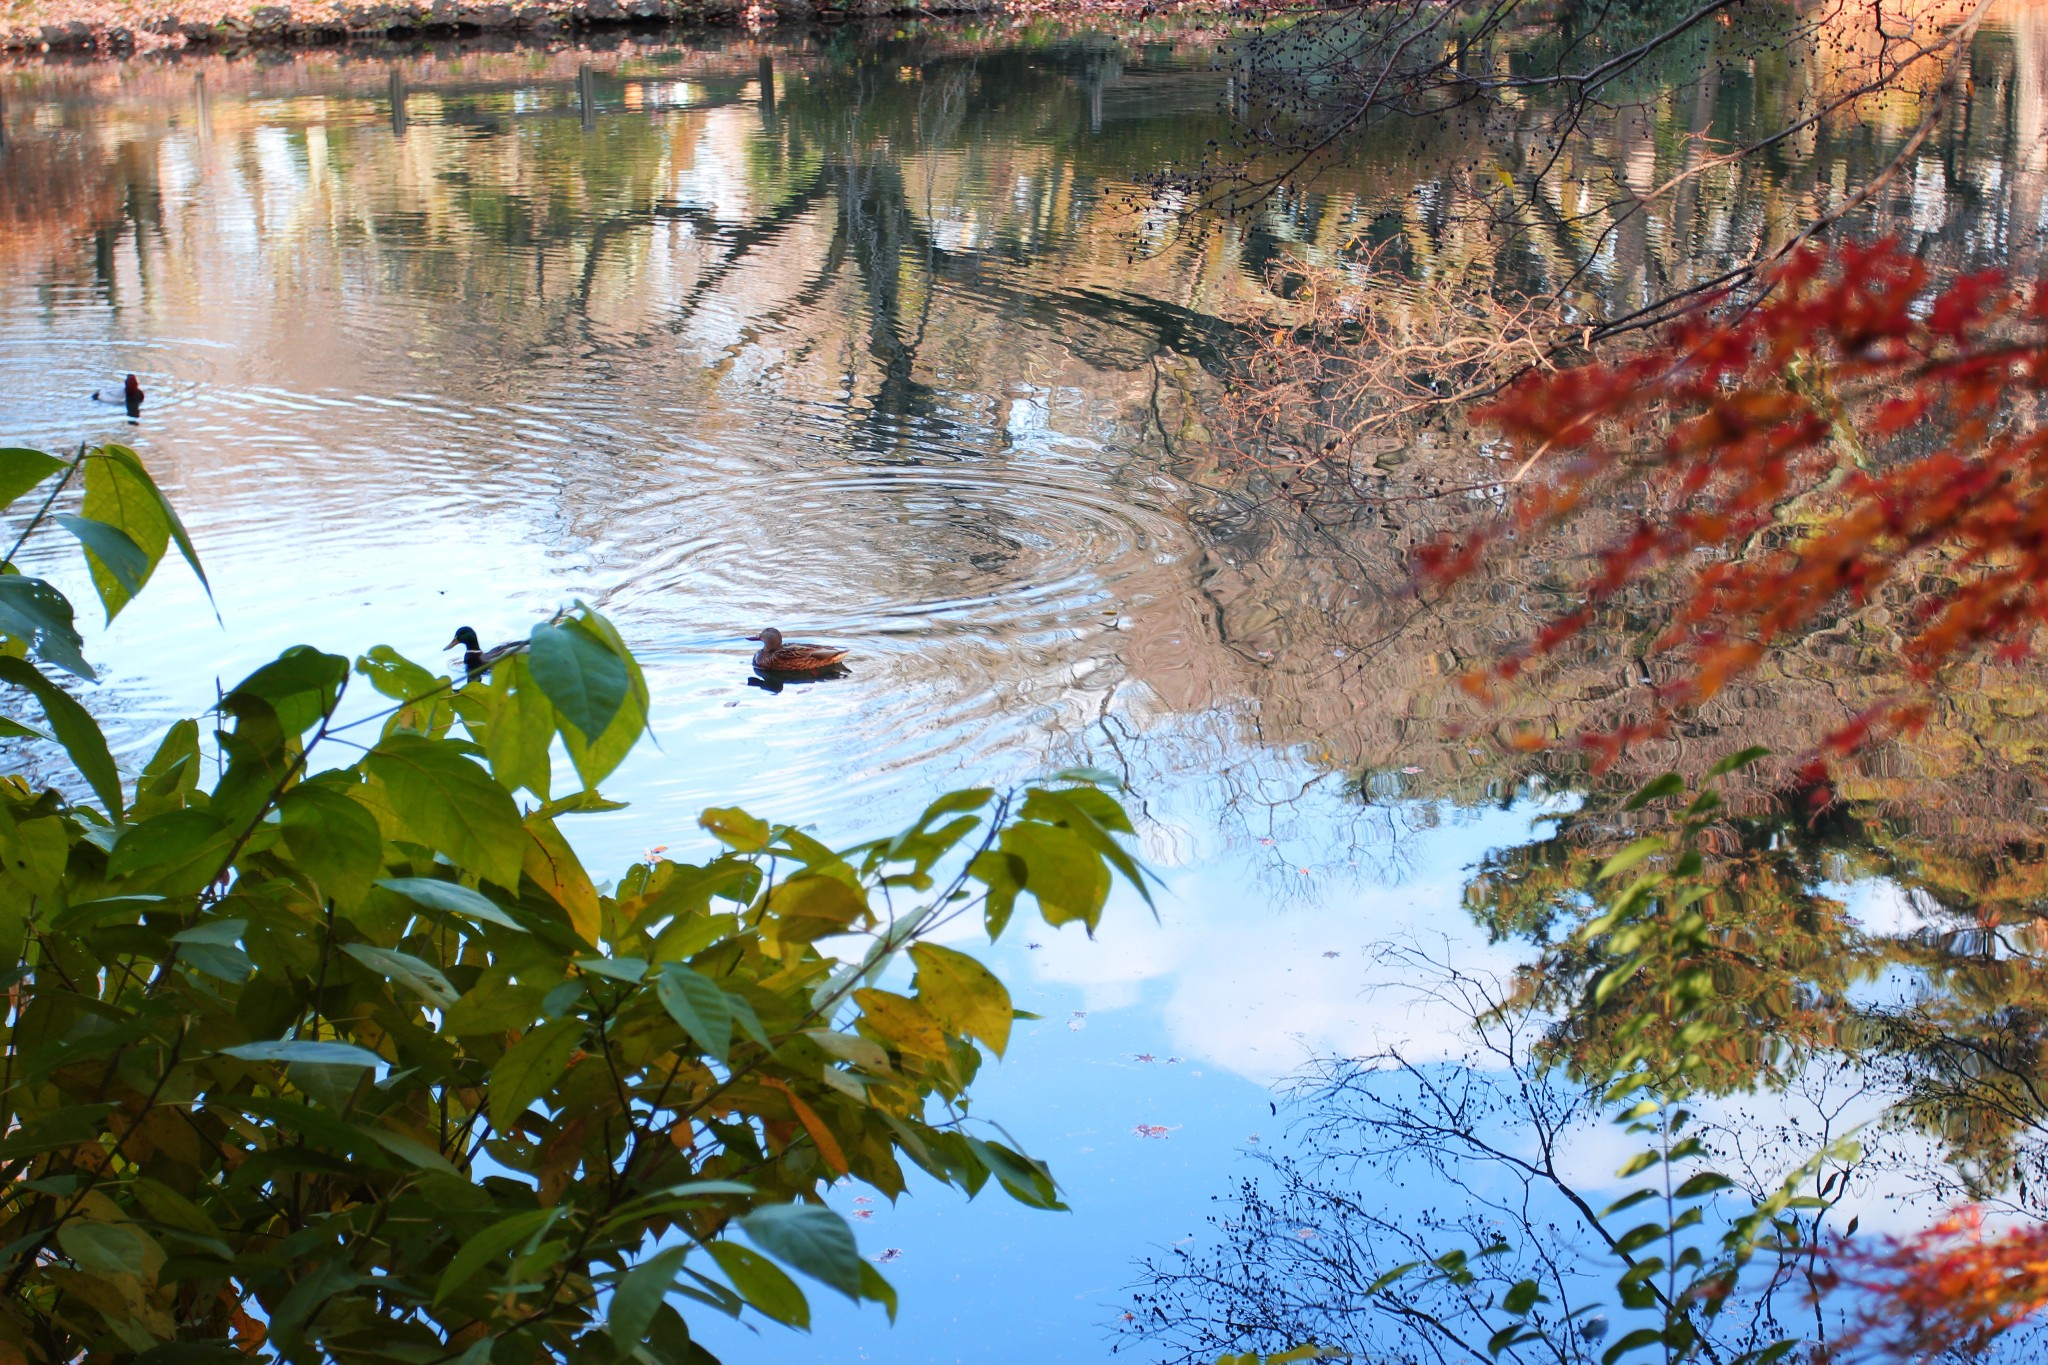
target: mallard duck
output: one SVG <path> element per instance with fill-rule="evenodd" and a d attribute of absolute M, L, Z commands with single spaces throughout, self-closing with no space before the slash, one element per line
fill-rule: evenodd
<path fill-rule="evenodd" d="M 762 647 L 753 658 L 753 667 L 767 673 L 815 673 L 833 667 L 841 662 L 849 652 L 847 648 L 810 643 L 793 642 L 785 643 L 779 629 L 770 627 L 747 639 L 761 643 Z"/>
<path fill-rule="evenodd" d="M 525 651 L 530 642 L 521 640 L 504 643 L 487 650 L 481 648 L 479 639 L 472 627 L 464 626 L 457 630 L 454 637 L 445 648 L 453 649 L 461 645 L 465 650 L 463 661 L 466 672 L 473 677 L 488 671 L 492 665 L 510 655 Z"/>
<path fill-rule="evenodd" d="M 138 415 L 146 395 L 136 375 L 131 373 L 127 375 L 123 387 L 118 396 L 112 395 L 103 395 L 103 391 L 95 390 L 92 396 L 93 401 L 123 404 L 131 418 Z"/>

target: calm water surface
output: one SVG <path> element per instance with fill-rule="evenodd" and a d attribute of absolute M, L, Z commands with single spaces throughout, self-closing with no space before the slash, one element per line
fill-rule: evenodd
<path fill-rule="evenodd" d="M 1435 1048 L 1457 1021 L 1393 990 L 1370 945 L 1406 935 L 1476 968 L 1513 963 L 1459 908 L 1464 869 L 1488 848 L 1524 838 L 1541 804 L 1486 753 L 1442 742 L 1440 641 L 1364 667 L 1353 656 L 1398 584 L 1397 537 L 1381 537 L 1383 581 L 1306 552 L 1188 449 L 1208 412 L 1220 320 L 1261 299 L 1276 256 L 1377 233 L 1427 268 L 1477 251 L 1442 205 L 1474 182 L 1480 142 L 1373 148 L 1334 182 L 1216 231 L 1184 232 L 1139 182 L 1227 135 L 1225 88 L 1200 31 L 1004 36 L 939 29 L 771 42 L 634 40 L 595 50 L 459 50 L 2 70 L 9 198 L 0 245 L 0 440 L 43 447 L 124 439 L 166 477 L 210 568 L 220 620 L 187 577 L 167 567 L 143 607 L 88 641 L 126 753 L 292 642 L 352 652 L 383 642 L 426 661 L 460 624 L 503 639 L 579 597 L 614 619 L 648 668 L 658 740 L 607 784 L 633 806 L 573 831 L 595 868 L 696 845 L 695 812 L 730 802 L 843 839 L 879 832 L 942 789 L 1089 762 L 1127 776 L 1145 812 L 1145 852 L 1167 881 L 1158 918 L 1119 902 L 1098 939 L 1027 929 L 993 954 L 1039 1022 L 990 1073 L 982 1103 L 1061 1176 L 1075 1213 L 1053 1216 L 923 1191 L 895 1208 L 844 1201 L 904 1294 L 899 1325 L 823 1302 L 814 1338 L 707 1329 L 734 1360 L 1091 1361 L 1105 1358 L 1137 1256 L 1192 1236 L 1253 1148 L 1284 1137 L 1272 1087 L 1311 1057 L 1401 1037 Z M 2031 30 L 1985 39 L 2007 82 L 2006 113 L 1933 152 L 1884 209 L 1964 257 L 1997 258 L 2040 225 L 2042 66 Z M 1749 242 L 1799 181 L 1879 155 L 1882 123 L 1708 187 L 1598 247 L 1593 287 L 1622 302 Z M 1632 183 L 1762 98 L 1753 69 L 1619 124 L 1566 173 L 1581 187 Z M 851 678 L 772 694 L 749 684 L 745 635 L 764 625 L 853 646 Z M 151 394 L 139 425 L 83 397 L 132 370 Z M 1527 252 L 1518 268 L 1541 276 L 1563 248 Z"/>

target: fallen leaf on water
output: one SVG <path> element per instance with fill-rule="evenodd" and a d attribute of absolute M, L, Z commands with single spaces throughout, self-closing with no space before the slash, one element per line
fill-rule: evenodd
<path fill-rule="evenodd" d="M 1419 766 L 1406 766 L 1401 769 L 1402 774 L 1413 775 L 1419 774 L 1424 770 Z"/>
<path fill-rule="evenodd" d="M 1154 1139 L 1163 1139 L 1169 1136 L 1170 1130 L 1167 1126 L 1140 1123 L 1134 1127 L 1133 1131 L 1135 1135 L 1145 1138 Z"/>
<path fill-rule="evenodd" d="M 867 1196 L 857 1196 L 852 1202 L 857 1206 L 869 1206 L 874 1202 L 872 1198 Z"/>
<path fill-rule="evenodd" d="M 871 1220 L 874 1215 L 872 1210 L 866 1209 L 856 1209 L 853 1214 L 853 1217 L 858 1220 Z"/>

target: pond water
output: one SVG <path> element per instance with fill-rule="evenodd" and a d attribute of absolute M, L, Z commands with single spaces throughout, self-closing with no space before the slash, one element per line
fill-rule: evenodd
<path fill-rule="evenodd" d="M 766 39 L 631 37 L 580 48 L 437 48 L 1 68 L 0 441 L 45 448 L 126 440 L 166 479 L 209 567 L 215 606 L 178 570 L 88 648 L 126 754 L 292 642 L 353 653 L 382 642 L 424 661 L 464 623 L 493 643 L 579 598 L 614 620 L 648 669 L 657 735 L 607 786 L 633 805 L 572 830 L 593 868 L 699 845 L 697 810 L 732 803 L 842 839 L 883 831 L 941 790 L 1093 763 L 1128 780 L 1163 887 L 1157 918 L 1120 899 L 1098 938 L 1027 928 L 991 954 L 1037 1022 L 985 1076 L 978 1104 L 1052 1165 L 1075 1212 L 1055 1216 L 921 1189 L 895 1207 L 842 1200 L 904 1296 L 898 1324 L 822 1301 L 813 1337 L 704 1326 L 728 1360 L 1093 1361 L 1110 1355 L 1140 1257 L 1195 1236 L 1256 1151 L 1287 1138 L 1281 1087 L 1311 1059 L 1404 1040 L 1423 1057 L 1448 1050 L 1456 1014 L 1420 1003 L 1375 945 L 1402 939 L 1469 970 L 1506 969 L 1521 956 L 1461 909 L 1468 869 L 1571 802 L 1489 747 L 1445 741 L 1453 660 L 1504 636 L 1500 621 L 1423 625 L 1384 644 L 1400 587 L 1404 527 L 1305 527 L 1282 489 L 1238 478 L 1201 447 L 1226 320 L 1261 302 L 1284 253 L 1326 258 L 1361 236 L 1398 244 L 1421 274 L 1503 250 L 1457 212 L 1486 192 L 1482 153 L 1523 135 L 1493 126 L 1388 135 L 1321 179 L 1228 223 L 1184 224 L 1147 184 L 1231 135 L 1214 31 L 1163 24 L 1119 31 L 924 27 Z M 1876 206 L 1878 220 L 1965 264 L 2023 255 L 2042 225 L 2045 31 L 2022 17 L 1981 38 L 1978 114 L 1928 146 Z M 1874 115 L 1715 178 L 1605 239 L 1521 241 L 1509 259 L 1532 278 L 1591 259 L 1587 287 L 1618 308 L 1739 254 L 1805 195 L 1869 174 L 1902 124 Z M 1645 184 L 1695 152 L 1688 138 L 1765 117 L 1782 91 L 1752 61 L 1620 114 L 1558 176 L 1581 195 Z M 1926 761 L 1872 799 L 1956 816 L 1913 837 L 1972 856 L 2030 829 L 2031 768 Z M 750 682 L 746 635 L 767 624 L 853 648 L 849 678 L 771 693 Z M 1871 935 L 1910 940 L 1926 907 L 1859 864 L 1849 915 Z M 133 370 L 150 395 L 139 424 L 85 397 Z M 1789 681 L 1765 709 L 1795 712 L 1810 699 Z"/>

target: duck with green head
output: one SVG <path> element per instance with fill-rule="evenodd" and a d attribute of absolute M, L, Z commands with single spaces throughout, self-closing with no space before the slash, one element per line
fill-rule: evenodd
<path fill-rule="evenodd" d="M 497 662 L 510 655 L 525 651 L 530 643 L 526 640 L 507 642 L 486 650 L 482 649 L 479 638 L 473 628 L 465 625 L 456 631 L 454 637 L 445 648 L 453 649 L 459 646 L 464 648 L 463 665 L 467 674 L 472 678 L 485 673 Z"/>

